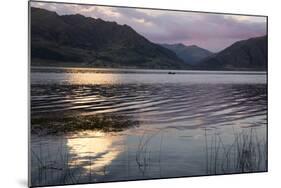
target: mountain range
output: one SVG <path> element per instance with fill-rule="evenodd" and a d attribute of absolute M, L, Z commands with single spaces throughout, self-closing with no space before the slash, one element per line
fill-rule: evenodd
<path fill-rule="evenodd" d="M 267 66 L 267 36 L 253 38 L 237 42 L 218 53 L 213 53 L 207 50 L 194 45 L 188 46 L 181 44 L 156 44 L 150 41 L 138 33 L 128 25 L 121 25 L 115 22 L 111 22 L 84 16 L 79 14 L 73 15 L 59 15 L 55 12 L 49 11 L 44 9 L 31 7 L 31 65 L 36 66 L 74 66 L 81 67 L 85 66 L 90 67 L 127 68 L 154 69 L 185 69 L 208 70 L 266 70 Z"/>
<path fill-rule="evenodd" d="M 61 16 L 54 12 L 32 7 L 31 10 L 31 51 L 32 65 L 47 65 L 64 66 L 68 65 L 77 66 L 112 67 L 141 68 L 166 69 L 185 69 L 189 67 L 173 52 L 161 46 L 151 42 L 139 34 L 127 25 L 120 25 L 115 22 L 108 22 L 101 20 L 83 16 L 78 14 L 74 15 L 63 15 Z"/>
<path fill-rule="evenodd" d="M 199 69 L 210 70 L 267 70 L 267 61 L 268 57 L 267 44 L 267 36 L 262 36 L 236 42 L 230 46 L 218 53 L 210 56 L 205 59 L 198 64 L 197 65 Z"/>
<path fill-rule="evenodd" d="M 202 48 L 195 45 L 186 46 L 183 44 L 179 43 L 177 44 L 160 44 L 164 47 L 176 53 L 178 57 L 182 59 L 185 63 L 192 65 L 195 65 L 202 60 L 212 55 L 213 53 L 207 50 Z"/>

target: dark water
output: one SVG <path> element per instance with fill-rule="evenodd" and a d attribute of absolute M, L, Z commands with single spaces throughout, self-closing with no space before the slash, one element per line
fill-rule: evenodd
<path fill-rule="evenodd" d="M 197 71 L 179 71 L 172 75 L 166 73 L 170 71 L 125 70 L 95 69 L 63 69 L 33 68 L 31 75 L 31 117 L 39 117 L 108 114 L 122 116 L 139 121 L 141 125 L 118 132 L 82 131 L 76 133 L 57 136 L 51 135 L 42 136 L 32 135 L 31 139 L 32 159 L 32 185 L 45 185 L 69 183 L 77 183 L 156 178 L 244 172 L 240 168 L 236 168 L 233 161 L 236 161 L 234 150 L 229 149 L 230 162 L 225 167 L 225 163 L 226 151 L 237 139 L 237 135 L 243 134 L 241 138 L 242 142 L 252 141 L 252 136 L 259 148 L 255 150 L 255 157 L 250 156 L 251 160 L 258 161 L 258 165 L 251 164 L 247 171 L 266 171 L 266 161 L 267 93 L 266 74 L 258 72 L 219 72 Z M 213 161 L 224 167 L 223 169 L 214 167 Z"/>

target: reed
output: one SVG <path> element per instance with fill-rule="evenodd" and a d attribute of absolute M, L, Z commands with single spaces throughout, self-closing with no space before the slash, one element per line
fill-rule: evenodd
<path fill-rule="evenodd" d="M 267 166 L 267 144 L 265 139 L 259 139 L 257 132 L 253 129 L 248 130 L 250 131 L 245 130 L 238 133 L 233 130 L 233 137 L 234 139 L 232 144 L 225 145 L 220 135 L 216 133 L 210 138 L 212 142 L 208 143 L 207 131 L 205 129 L 205 144 L 206 166 L 206 173 L 209 174 L 239 173 L 248 172 L 252 172 L 265 171 Z"/>

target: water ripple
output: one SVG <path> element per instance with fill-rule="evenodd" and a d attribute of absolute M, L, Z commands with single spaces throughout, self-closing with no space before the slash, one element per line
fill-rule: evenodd
<path fill-rule="evenodd" d="M 233 122 L 242 126 L 249 124 L 253 118 L 262 125 L 266 121 L 267 105 L 267 89 L 265 84 L 240 84 L 236 85 L 228 84 L 207 85 L 207 84 L 194 85 L 172 84 L 120 84 L 118 85 L 51 85 L 32 85 L 31 110 L 32 116 L 43 115 L 53 112 L 57 114 L 87 114 L 116 113 L 121 115 L 133 117 L 145 123 L 170 127 L 179 127 L 184 126 L 194 127 L 219 126 L 226 125 Z"/>

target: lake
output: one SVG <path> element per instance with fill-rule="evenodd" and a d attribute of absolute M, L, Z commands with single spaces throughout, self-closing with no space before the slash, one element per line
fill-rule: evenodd
<path fill-rule="evenodd" d="M 204 175 L 267 171 L 267 76 L 265 72 L 211 71 L 144 70 L 120 69 L 68 68 L 40 67 L 31 67 L 31 120 L 35 119 L 44 126 L 44 122 L 47 118 L 50 126 L 60 126 L 61 122 L 52 122 L 53 119 L 62 118 L 83 117 L 83 122 L 89 122 L 91 118 L 103 118 L 103 122 L 111 121 L 136 122 L 131 126 L 123 126 L 119 129 L 85 129 L 53 134 L 42 132 L 31 132 L 31 182 L 33 186 L 129 180 L 193 176 Z M 79 122 L 71 120 L 72 125 Z"/>

